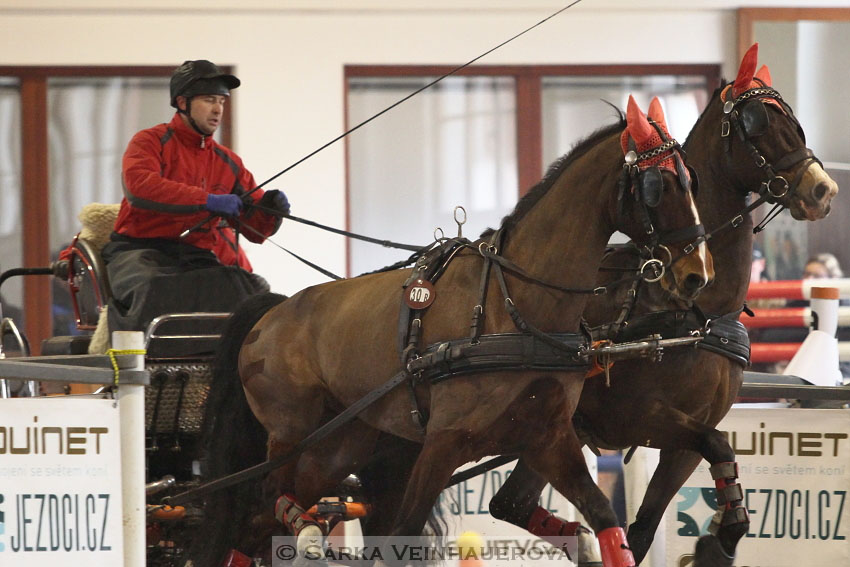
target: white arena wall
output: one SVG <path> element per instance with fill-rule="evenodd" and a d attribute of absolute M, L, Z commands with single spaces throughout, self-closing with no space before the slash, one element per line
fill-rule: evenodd
<path fill-rule="evenodd" d="M 344 66 L 348 64 L 459 64 L 468 61 L 567 4 L 563 1 L 457 0 L 291 0 L 285 1 L 239 0 L 0 0 L 0 65 L 176 65 L 186 59 L 205 58 L 234 67 L 243 84 L 232 101 L 237 119 L 233 145 L 261 182 L 332 139 L 344 131 Z M 706 0 L 584 0 L 580 4 L 480 61 L 489 64 L 720 63 L 727 77 L 737 68 L 735 10 L 742 5 L 804 7 L 807 2 Z M 346 214 L 344 145 L 340 142 L 291 171 L 272 185 L 288 192 L 296 215 L 344 228 Z M 276 291 L 289 293 L 326 279 L 271 246 L 251 246 L 249 253 L 256 269 L 267 277 Z M 344 239 L 288 223 L 276 239 L 334 272 L 345 272 Z M 850 1 L 818 0 L 818 6 L 847 7 Z"/>

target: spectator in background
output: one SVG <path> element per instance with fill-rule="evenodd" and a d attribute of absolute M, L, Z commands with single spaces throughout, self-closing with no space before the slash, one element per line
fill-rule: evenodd
<path fill-rule="evenodd" d="M 802 277 L 804 279 L 837 278 L 845 277 L 836 257 L 830 253 L 820 253 L 810 258 L 805 265 Z"/>
<path fill-rule="evenodd" d="M 765 256 L 759 247 L 755 246 L 754 245 L 752 255 L 752 262 L 750 282 L 751 283 L 769 280 L 767 273 Z"/>

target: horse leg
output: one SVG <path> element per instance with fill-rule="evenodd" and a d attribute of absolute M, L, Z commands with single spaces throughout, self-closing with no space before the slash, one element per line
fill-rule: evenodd
<path fill-rule="evenodd" d="M 659 463 L 651 478 L 635 520 L 628 528 L 628 540 L 638 565 L 643 560 L 652 543 L 659 524 L 667 507 L 679 489 L 695 469 L 701 459 L 700 455 L 692 451 L 661 449 Z"/>
<path fill-rule="evenodd" d="M 591 536 L 589 531 L 578 522 L 568 522 L 552 514 L 545 508 L 539 505 L 540 496 L 547 482 L 526 464 L 525 460 L 521 457 L 503 485 L 490 501 L 489 511 L 495 518 L 505 521 L 524 529 L 557 547 L 565 550 L 565 537 L 578 537 L 578 565 L 586 565 L 600 562 L 594 545 L 586 541 Z"/>
<path fill-rule="evenodd" d="M 448 484 L 454 471 L 461 465 L 470 460 L 461 448 L 465 446 L 466 434 L 461 431 L 445 431 L 435 434 L 429 434 L 411 471 L 405 492 L 399 508 L 392 536 L 417 536 L 421 535 L 432 509 L 440 494 Z"/>
<path fill-rule="evenodd" d="M 390 534 L 395 522 L 398 503 L 402 500 L 412 469 L 421 449 L 421 444 L 399 438 L 382 439 L 378 443 L 382 446 L 392 445 L 388 452 L 375 458 L 365 467 L 357 472 L 370 504 L 370 513 L 362 522 L 363 534 L 369 536 L 381 536 Z"/>
<path fill-rule="evenodd" d="M 663 450 L 664 468 L 660 464 L 652 478 L 649 489 L 635 523 L 629 528 L 629 542 L 635 541 L 640 558 L 645 555 L 663 513 L 672 498 L 699 462 L 694 456 L 688 456 L 684 450 L 695 451 L 709 462 L 712 477 L 715 481 L 720 508 L 712 525 L 712 534 L 699 539 L 694 567 L 724 567 L 732 565 L 736 544 L 749 530 L 749 519 L 743 503 L 743 492 L 737 481 L 738 476 L 734 452 L 725 437 L 717 430 L 673 408 L 659 404 L 647 414 L 646 422 L 658 425 L 649 434 L 648 445 Z M 679 451 L 680 455 L 673 459 L 671 452 Z"/>
<path fill-rule="evenodd" d="M 528 451 L 523 455 L 531 468 L 552 484 L 554 488 L 572 502 L 588 522 L 598 537 L 604 567 L 633 567 L 635 563 L 632 554 L 627 545 L 624 530 L 619 527 L 616 515 L 608 500 L 593 480 L 587 468 L 581 449 L 581 444 L 571 426 L 562 427 L 552 446 L 538 447 L 533 451 Z"/>
<path fill-rule="evenodd" d="M 343 515 L 335 514 L 329 516 L 311 513 L 308 509 L 323 497 L 331 494 L 348 475 L 356 471 L 367 456 L 373 451 L 379 432 L 361 421 L 353 421 L 344 431 L 324 440 L 318 445 L 304 452 L 293 465 L 276 476 L 275 493 L 280 495 L 275 504 L 274 515 L 296 538 L 296 546 L 300 558 L 321 551 L 325 538 L 337 523 L 345 519 Z"/>

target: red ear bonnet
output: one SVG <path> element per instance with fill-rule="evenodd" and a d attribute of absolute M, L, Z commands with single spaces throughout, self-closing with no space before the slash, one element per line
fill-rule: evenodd
<path fill-rule="evenodd" d="M 661 127 L 661 128 L 669 138 L 670 137 L 669 130 L 667 126 L 662 106 L 657 96 L 651 101 L 648 113 L 648 117 Z"/>
<path fill-rule="evenodd" d="M 744 56 L 741 63 L 737 77 L 733 85 L 732 92 L 733 98 L 737 98 L 739 95 L 752 87 L 752 80 L 756 70 L 758 51 L 758 43 L 754 43 L 749 49 Z"/>
<path fill-rule="evenodd" d="M 627 107 L 627 130 L 637 146 L 639 153 L 645 151 L 641 146 L 651 147 L 646 144 L 651 143 L 653 134 L 657 134 L 653 128 L 649 123 L 646 116 L 638 106 L 632 95 L 630 94 Z"/>
<path fill-rule="evenodd" d="M 621 144 L 624 154 L 629 151 L 629 137 L 634 141 L 634 148 L 638 155 L 663 145 L 664 141 L 654 126 L 650 124 L 647 118 L 638 106 L 633 97 L 630 94 L 627 110 L 627 127 L 621 135 Z M 640 169 L 656 166 L 676 172 L 671 150 L 653 158 L 638 163 Z M 668 139 L 672 138 L 669 134 L 660 101 L 655 97 L 650 106 L 649 115 L 655 123 L 659 125 Z"/>
<path fill-rule="evenodd" d="M 772 81 L 770 73 L 768 68 L 766 65 L 762 65 L 762 66 L 755 75 L 755 78 L 760 80 L 765 86 L 772 86 Z"/>
<path fill-rule="evenodd" d="M 730 87 L 727 86 L 722 93 L 721 97 L 723 101 L 728 101 L 736 98 L 745 91 L 763 86 L 772 87 L 772 80 L 768 67 L 763 64 L 756 74 L 755 70 L 757 63 L 758 43 L 754 43 L 750 48 L 745 55 L 743 59 L 736 79 L 731 88 L 731 97 L 729 93 Z M 784 113 L 785 111 L 779 102 L 772 97 L 764 97 L 762 101 L 775 107 Z"/>

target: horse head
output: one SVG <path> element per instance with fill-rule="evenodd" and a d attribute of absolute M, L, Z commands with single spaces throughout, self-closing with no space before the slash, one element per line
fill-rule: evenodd
<path fill-rule="evenodd" d="M 661 106 L 657 98 L 653 99 L 647 116 L 640 109 L 631 95 L 627 107 L 627 126 L 621 135 L 620 141 L 625 158 L 619 200 L 621 222 L 640 224 L 640 229 L 622 230 L 628 234 L 643 234 L 634 241 L 649 250 L 652 257 L 642 272 L 649 281 L 660 281 L 662 287 L 676 297 L 687 300 L 695 298 L 703 287 L 714 279 L 713 261 L 705 243 L 692 248 L 689 254 L 684 251 L 685 247 L 699 238 L 704 232 L 693 198 L 696 176 L 686 164 L 679 144 L 670 135 Z M 654 265 L 665 266 L 651 278 L 646 270 Z"/>
<path fill-rule="evenodd" d="M 804 133 L 791 108 L 772 86 L 769 69 L 764 65 L 756 72 L 758 48 L 757 42 L 745 53 L 736 79 L 722 90 L 719 99 L 722 106 L 721 135 L 725 142 L 725 158 L 736 173 L 735 178 L 744 192 L 756 189 L 771 202 L 779 203 L 790 210 L 796 220 L 819 220 L 829 213 L 832 199 L 837 195 L 838 185 L 824 170 L 821 163 L 806 146 Z"/>

